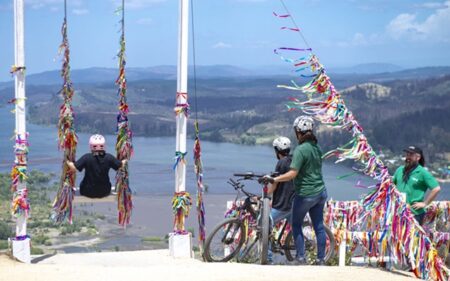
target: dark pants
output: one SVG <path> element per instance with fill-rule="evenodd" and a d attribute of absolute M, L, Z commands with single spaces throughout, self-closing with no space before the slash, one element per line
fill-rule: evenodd
<path fill-rule="evenodd" d="M 424 224 L 423 223 L 424 217 L 425 217 L 425 213 L 421 213 L 423 214 L 419 214 L 414 216 L 416 220 L 417 220 L 420 225 Z"/>
<path fill-rule="evenodd" d="M 323 211 L 327 196 L 326 189 L 316 195 L 308 197 L 303 197 L 297 194 L 294 198 L 292 212 L 292 221 L 293 235 L 297 252 L 296 254 L 296 258 L 305 258 L 305 246 L 304 237 L 302 229 L 303 222 L 306 215 L 309 212 L 317 240 L 317 257 L 319 260 L 323 260 L 325 256 L 326 236 L 323 221 Z"/>

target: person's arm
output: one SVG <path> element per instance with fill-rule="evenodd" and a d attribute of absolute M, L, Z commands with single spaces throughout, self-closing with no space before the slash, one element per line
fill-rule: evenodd
<path fill-rule="evenodd" d="M 278 183 L 274 183 L 276 182 L 273 183 L 268 186 L 268 194 L 273 194 L 276 190 L 278 186 Z"/>
<path fill-rule="evenodd" d="M 293 179 L 297 176 L 298 172 L 298 171 L 294 169 L 290 169 L 289 171 L 284 174 L 281 175 L 274 178 L 274 183 L 283 182 L 289 181 Z"/>
<path fill-rule="evenodd" d="M 431 190 L 423 202 L 416 202 L 412 204 L 412 208 L 415 209 L 419 209 L 426 208 L 436 197 L 440 191 L 441 190 L 440 186 L 438 186 L 432 189 Z"/>
<path fill-rule="evenodd" d="M 72 162 L 68 160 L 67 159 L 66 163 L 69 168 L 70 171 L 72 172 L 76 172 L 77 170 L 73 162 Z"/>

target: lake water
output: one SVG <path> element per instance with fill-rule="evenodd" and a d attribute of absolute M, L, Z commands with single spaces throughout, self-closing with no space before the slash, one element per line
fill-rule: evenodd
<path fill-rule="evenodd" d="M 233 189 L 225 181 L 235 173 L 250 171 L 261 174 L 273 171 L 276 161 L 273 150 L 270 146 L 249 146 L 226 143 L 217 143 L 202 141 L 202 156 L 204 168 L 204 182 L 208 187 L 208 192 L 213 194 L 234 193 Z M 134 137 L 133 142 L 135 153 L 130 162 L 130 186 L 137 194 L 150 195 L 164 195 L 173 194 L 175 173 L 172 169 L 174 163 L 175 137 L 148 138 L 144 137 Z M 28 123 L 27 130 L 30 134 L 29 139 L 30 144 L 29 163 L 29 169 L 55 173 L 59 175 L 61 168 L 62 154 L 57 147 L 57 126 L 51 127 L 38 126 Z M 338 200 L 349 200 L 356 199 L 369 191 L 364 188 L 359 188 L 355 186 L 358 180 L 362 181 L 364 185 L 368 186 L 374 183 L 371 179 L 362 175 L 356 175 L 339 180 L 336 177 L 350 173 L 352 169 L 331 163 L 325 163 L 323 169 L 325 180 L 328 190 L 329 196 Z M 0 108 L 1 127 L 0 132 L 0 172 L 9 172 L 14 159 L 13 149 L 14 115 L 9 112 L 13 108 L 9 106 Z M 188 139 L 188 165 L 186 185 L 188 191 L 195 192 L 196 184 L 192 156 L 193 141 Z M 90 134 L 80 133 L 77 158 L 88 152 L 88 139 Z M 450 200 L 450 188 L 448 184 L 442 184 L 443 190 L 439 196 L 439 200 Z M 115 136 L 107 135 L 107 150 L 114 155 L 114 148 Z M 258 185 L 249 183 L 249 189 L 257 193 Z M 78 174 L 77 183 L 81 180 L 83 174 Z M 115 178 L 112 172 L 111 179 Z"/>

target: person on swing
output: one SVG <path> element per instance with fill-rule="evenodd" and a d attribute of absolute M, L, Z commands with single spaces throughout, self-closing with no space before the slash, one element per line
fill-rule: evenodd
<path fill-rule="evenodd" d="M 117 170 L 125 165 L 127 160 L 125 159 L 121 161 L 112 155 L 105 152 L 105 139 L 102 135 L 97 134 L 90 136 L 89 143 L 91 153 L 86 153 L 74 163 L 70 161 L 67 161 L 67 165 L 72 172 L 81 171 L 85 168 L 85 174 L 83 179 L 80 184 L 80 195 L 91 198 L 102 198 L 108 196 L 111 192 L 111 185 L 109 177 L 109 172 L 110 168 Z"/>

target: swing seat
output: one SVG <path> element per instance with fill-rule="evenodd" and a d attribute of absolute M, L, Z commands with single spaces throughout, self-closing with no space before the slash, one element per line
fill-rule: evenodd
<path fill-rule="evenodd" d="M 102 198 L 90 198 L 85 196 L 79 195 L 75 196 L 74 199 L 74 204 L 89 203 L 98 203 L 111 202 L 115 202 L 116 200 L 116 195 L 111 194 L 107 196 Z"/>
<path fill-rule="evenodd" d="M 80 194 L 79 187 L 76 187 L 76 190 L 74 198 L 74 204 L 80 203 L 94 203 L 111 202 L 115 202 L 117 197 L 117 193 L 115 191 L 115 187 L 112 187 L 111 193 L 108 195 L 104 197 L 94 198 L 87 197 Z"/>

